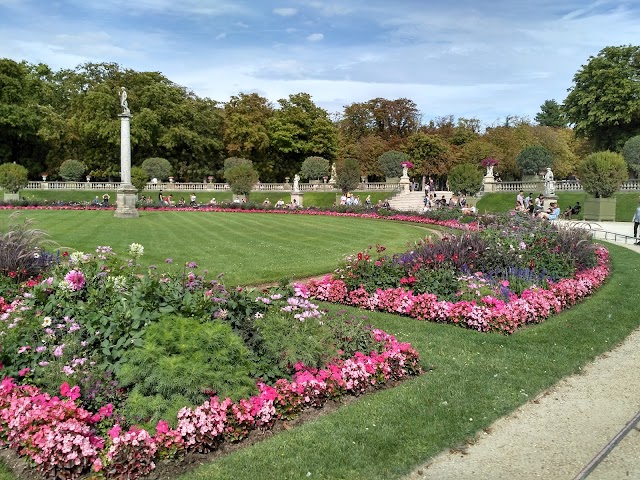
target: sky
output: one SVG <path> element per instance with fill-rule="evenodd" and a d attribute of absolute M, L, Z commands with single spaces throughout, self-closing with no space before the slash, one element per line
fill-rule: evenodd
<path fill-rule="evenodd" d="M 193 91 L 196 95 L 223 102 L 240 93 L 258 93 L 273 102 L 299 92 L 309 93 L 316 104 L 331 113 L 341 113 L 346 105 L 379 97 L 390 99 L 407 98 L 416 102 L 424 123 L 441 116 L 478 118 L 485 127 L 503 123 L 508 115 L 533 119 L 546 99 L 563 102 L 576 72 L 604 47 L 635 44 L 640 40 L 640 0 L 624 1 L 593 0 L 288 0 L 0 0 L 0 58 L 46 64 L 55 70 L 75 67 L 87 62 L 117 62 L 121 67 L 141 71 L 159 71 L 172 81 Z"/>

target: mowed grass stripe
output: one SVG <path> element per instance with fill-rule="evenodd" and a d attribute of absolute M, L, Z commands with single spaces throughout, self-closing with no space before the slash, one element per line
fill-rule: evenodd
<path fill-rule="evenodd" d="M 377 243 L 387 246 L 390 253 L 405 250 L 407 242 L 415 241 L 430 233 L 424 226 L 367 219 L 321 216 L 249 213 L 162 211 L 140 211 L 140 219 L 114 219 L 112 211 L 61 211 L 32 210 L 21 212 L 23 218 L 34 218 L 36 226 L 48 232 L 61 247 L 93 253 L 97 245 L 110 245 L 117 253 L 125 253 L 132 242 L 141 243 L 146 249 L 141 261 L 145 265 L 155 265 L 163 269 L 182 270 L 187 262 L 196 262 L 200 267 L 196 272 L 207 270 L 213 275 L 223 272 L 228 285 L 249 285 L 321 274 L 333 271 L 339 259 Z M 1 211 L 0 219 L 6 219 L 11 212 Z M 173 258 L 174 264 L 164 265 L 166 258 Z"/>

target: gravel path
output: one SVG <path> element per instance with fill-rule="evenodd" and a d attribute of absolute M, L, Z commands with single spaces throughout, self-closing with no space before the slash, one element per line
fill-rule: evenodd
<path fill-rule="evenodd" d="M 487 433 L 483 433 L 463 452 L 444 452 L 407 476 L 407 480 L 463 480 L 467 479 L 482 480 L 574 479 L 591 462 L 640 410 L 640 328 L 629 336 L 622 344 L 585 367 L 582 374 L 566 378 L 513 413 L 495 422 Z M 638 424 L 588 476 L 588 480 L 640 479 L 640 426 Z M 627 232 L 629 225 L 606 225 L 613 231 Z M 632 249 L 640 252 L 640 247 L 627 245 Z"/>

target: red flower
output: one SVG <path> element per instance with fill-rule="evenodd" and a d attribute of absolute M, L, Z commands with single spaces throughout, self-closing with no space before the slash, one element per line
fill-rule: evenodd
<path fill-rule="evenodd" d="M 438 254 L 436 258 L 437 261 L 439 262 L 443 262 L 445 257 L 444 256 L 443 254 Z"/>

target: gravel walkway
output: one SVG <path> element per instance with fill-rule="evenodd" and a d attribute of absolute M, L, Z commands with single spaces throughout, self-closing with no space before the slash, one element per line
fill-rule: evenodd
<path fill-rule="evenodd" d="M 576 479 L 583 470 L 640 411 L 640 328 L 616 348 L 588 365 L 581 374 L 566 378 L 538 397 L 492 425 L 488 433 L 481 433 L 474 444 L 467 447 L 464 452 L 444 452 L 409 475 L 406 480 L 463 480 L 467 479 L 480 480 Z M 640 479 L 640 425 L 636 425 L 588 476 L 588 480 Z M 632 235 L 632 224 L 624 223 L 602 222 L 604 230 Z M 640 253 L 640 247 L 631 244 L 625 246 Z"/>

